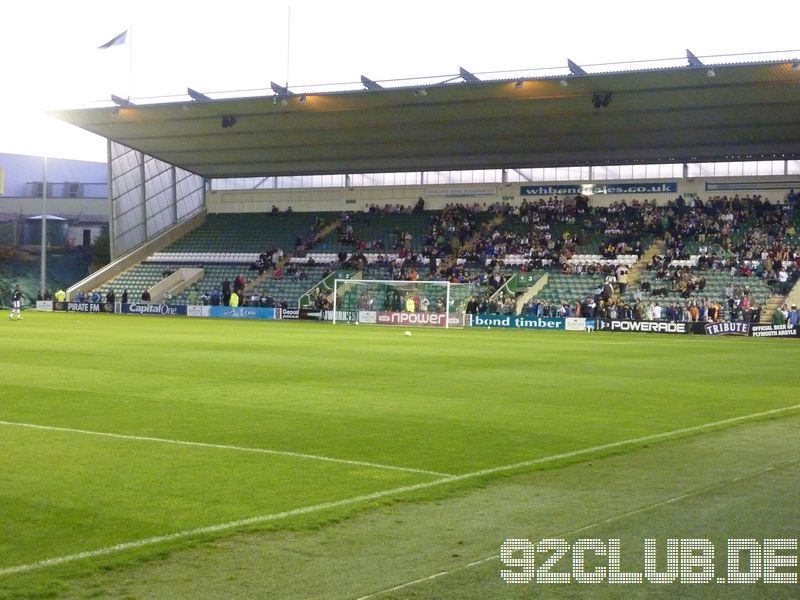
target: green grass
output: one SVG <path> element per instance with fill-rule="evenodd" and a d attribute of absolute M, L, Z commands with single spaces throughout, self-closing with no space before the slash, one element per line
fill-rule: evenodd
<path fill-rule="evenodd" d="M 26 313 L 23 322 L 2 321 L 0 368 L 0 421 L 52 427 L 48 430 L 0 423 L 0 572 L 19 565 L 259 516 L 261 521 L 0 577 L 0 593 L 10 597 L 90 594 L 92 580 L 108 568 L 120 574 L 137 562 L 156 572 L 166 553 L 197 549 L 245 530 L 256 536 L 324 529 L 367 508 L 402 500 L 399 511 L 412 501 L 445 502 L 503 482 L 491 481 L 499 476 L 560 467 L 597 459 L 601 455 L 634 453 L 644 442 L 444 483 L 440 475 L 285 455 L 80 433 L 76 430 L 298 453 L 456 475 L 461 475 L 795 405 L 796 341 L 487 330 L 414 330 L 410 338 L 393 328 L 341 326 L 291 322 L 238 322 L 150 317 Z M 103 581 L 98 593 L 124 596 L 117 579 Z M 626 493 L 633 505 L 644 492 L 634 486 Z M 372 498 L 328 507 L 319 505 L 363 496 Z M 307 597 L 286 587 L 277 597 Z M 134 597 L 152 595 L 144 587 Z M 240 597 L 260 597 L 253 589 Z M 676 450 L 675 461 L 687 460 Z M 411 487 L 409 492 L 385 493 Z"/>
<path fill-rule="evenodd" d="M 642 539 L 652 536 L 663 545 L 668 537 L 708 538 L 721 550 L 715 562 L 725 575 L 725 540 L 729 537 L 792 537 L 800 516 L 800 505 L 796 502 L 800 481 L 800 415 L 788 418 L 757 422 L 556 469 L 505 478 L 471 492 L 433 502 L 395 504 L 363 512 L 353 518 L 312 531 L 284 531 L 237 535 L 177 551 L 159 560 L 131 565 L 70 582 L 66 592 L 69 597 L 88 598 L 96 591 L 106 597 L 199 598 L 342 598 L 403 599 L 630 598 L 796 598 L 796 585 L 631 585 L 508 585 L 499 577 L 503 566 L 496 557 L 503 539 L 523 537 L 533 541 L 555 536 L 573 543 L 577 538 L 621 539 L 625 570 L 642 570 Z M 569 556 L 555 567 L 558 571 L 569 572 Z"/>

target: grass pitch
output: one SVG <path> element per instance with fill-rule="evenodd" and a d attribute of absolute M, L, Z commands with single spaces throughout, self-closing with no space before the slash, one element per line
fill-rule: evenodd
<path fill-rule="evenodd" d="M 250 577 L 211 588 L 199 574 L 199 593 L 174 583 L 191 567 L 169 567 L 183 553 L 223 556 L 245 531 L 248 544 L 278 540 L 291 554 L 294 537 L 329 531 L 377 511 L 399 511 L 401 522 L 421 507 L 475 497 L 541 470 L 563 475 L 577 493 L 592 486 L 581 470 L 590 461 L 642 456 L 642 447 L 660 441 L 666 455 L 662 478 L 675 484 L 674 494 L 691 483 L 678 467 L 692 439 L 722 428 L 770 427 L 750 414 L 793 422 L 796 403 L 796 341 L 487 330 L 415 330 L 409 338 L 396 329 L 283 322 L 240 322 L 124 316 L 27 313 L 23 322 L 3 322 L 0 393 L 0 593 L 12 597 L 166 596 L 141 573 L 168 572 L 172 587 L 200 597 L 352 598 L 377 592 L 441 568 L 435 555 L 409 560 L 408 580 L 396 569 L 361 577 L 358 565 L 345 577 L 333 577 L 328 585 L 310 584 L 312 577 L 274 578 L 269 594 Z M 436 587 L 424 583 L 382 593 L 380 597 L 464 597 L 473 584 L 443 577 Z M 759 453 L 751 470 L 800 455 L 793 430 L 763 430 L 773 444 Z M 632 484 L 614 496 L 616 505 L 635 507 L 661 496 Z M 776 512 L 770 535 L 797 538 L 797 520 Z M 391 517 L 359 532 L 366 545 L 393 533 Z M 759 503 L 798 491 L 784 485 L 759 490 Z M 583 503 L 571 504 L 575 520 L 597 516 L 584 494 Z M 498 584 L 499 563 L 490 561 L 475 572 Z M 501 586 L 490 591 L 494 598 L 542 591 Z M 756 527 L 745 507 L 732 537 Z M 119 584 L 132 568 L 140 575 L 129 590 Z M 717 463 L 704 461 L 697 475 L 711 478 Z M 736 436 L 726 438 L 727 452 L 737 452 Z M 420 534 L 430 528 L 423 515 L 415 525 Z M 503 538 L 489 538 L 482 545 L 498 549 Z M 499 524 L 487 508 L 480 519 Z M 550 515 L 554 526 L 565 514 Z"/>

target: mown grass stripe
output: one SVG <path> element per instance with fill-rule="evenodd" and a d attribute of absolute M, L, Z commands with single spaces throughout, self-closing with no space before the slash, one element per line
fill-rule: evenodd
<path fill-rule="evenodd" d="M 768 417 L 800 409 L 800 404 L 789 406 L 711 422 L 694 426 L 609 443 L 472 472 L 352 497 L 259 516 L 151 537 L 101 548 L 0 569 L 0 577 L 33 571 L 85 559 L 109 555 L 146 546 L 235 529 L 251 525 L 264 523 L 359 503 L 372 501 L 447 484 L 580 456 L 588 455 L 613 449 L 672 438 L 756 419 Z"/>
<path fill-rule="evenodd" d="M 450 474 L 409 467 L 346 459 L 288 451 L 284 451 L 271 449 L 181 440 L 144 436 L 95 431 L 79 429 L 0 420 L 0 425 L 20 427 L 41 430 L 80 434 L 142 442 L 148 442 L 234 451 L 266 454 L 271 455 L 336 463 L 340 464 L 429 475 L 439 477 L 452 477 Z"/>

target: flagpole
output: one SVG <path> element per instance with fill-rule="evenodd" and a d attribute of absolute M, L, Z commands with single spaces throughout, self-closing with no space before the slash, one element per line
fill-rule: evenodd
<path fill-rule="evenodd" d="M 290 63 L 290 52 L 291 30 L 291 7 L 290 4 L 287 8 L 287 53 L 286 60 L 287 58 L 286 75 L 286 89 L 288 90 L 289 85 Z"/>
<path fill-rule="evenodd" d="M 129 35 L 128 46 L 129 50 L 128 71 L 128 100 L 130 100 L 132 96 L 132 57 L 133 35 L 133 27 L 132 23 L 129 27 Z"/>
<path fill-rule="evenodd" d="M 47 167 L 48 159 L 47 155 L 46 142 L 45 143 L 45 149 L 43 155 L 43 175 L 42 198 L 41 244 L 40 255 L 40 292 L 43 298 L 46 290 L 46 257 L 47 235 L 47 187 L 48 183 L 47 178 Z"/>

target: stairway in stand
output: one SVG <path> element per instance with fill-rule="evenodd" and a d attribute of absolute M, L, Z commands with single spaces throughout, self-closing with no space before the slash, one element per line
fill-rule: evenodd
<path fill-rule="evenodd" d="M 504 222 L 505 218 L 505 214 L 498 214 L 489 221 L 481 225 L 479 231 L 476 231 L 464 244 L 460 246 L 455 254 L 442 258 L 439 267 L 439 271 L 443 273 L 448 269 L 456 265 L 460 253 L 472 251 L 476 243 L 480 240 L 482 235 L 480 230 L 485 228 L 490 231 Z"/>
<path fill-rule="evenodd" d="M 774 312 L 782 306 L 786 299 L 786 297 L 781 295 L 771 295 L 767 300 L 762 309 L 759 323 L 766 324 L 771 324 Z"/>
<path fill-rule="evenodd" d="M 636 263 L 631 268 L 628 275 L 628 287 L 631 288 L 641 277 L 647 266 L 655 255 L 662 254 L 665 247 L 665 244 L 663 240 L 656 240 L 647 248 Z"/>
<path fill-rule="evenodd" d="M 770 296 L 762 310 L 760 322 L 768 324 L 772 323 L 772 317 L 775 311 L 781 307 L 784 303 L 790 307 L 793 305 L 800 305 L 800 279 L 798 279 L 790 290 L 786 296 L 776 295 Z"/>
<path fill-rule="evenodd" d="M 324 227 L 321 231 L 317 233 L 313 243 L 315 244 L 332 232 L 336 230 L 341 224 L 341 219 L 335 219 Z"/>

